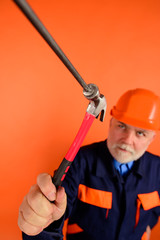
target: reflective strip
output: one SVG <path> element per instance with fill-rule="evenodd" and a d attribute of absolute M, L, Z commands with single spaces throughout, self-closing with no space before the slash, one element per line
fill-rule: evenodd
<path fill-rule="evenodd" d="M 146 232 L 145 231 L 141 239 L 142 240 L 148 240 L 148 237 Z"/>
<path fill-rule="evenodd" d="M 143 194 L 138 194 L 138 198 L 139 198 L 142 204 L 144 210 L 148 210 L 155 207 L 160 206 L 160 199 L 159 195 L 157 191 L 154 191 L 154 192 Z"/>
<path fill-rule="evenodd" d="M 70 224 L 72 225 L 68 225 L 67 228 L 67 234 L 75 234 L 81 232 L 83 232 L 83 229 L 81 228 L 76 224 Z"/>
<path fill-rule="evenodd" d="M 134 228 L 136 228 L 138 224 L 140 216 L 140 210 L 141 202 L 138 198 L 137 201 L 137 208 L 136 213 L 135 226 Z"/>
<path fill-rule="evenodd" d="M 112 192 L 110 192 L 94 189 L 86 186 L 82 184 L 79 185 L 78 194 L 78 198 L 83 202 L 96 206 L 107 209 L 111 209 L 112 207 Z"/>
<path fill-rule="evenodd" d="M 159 195 L 157 191 L 154 191 L 154 192 L 142 194 L 138 194 L 137 205 L 136 215 L 135 224 L 135 229 L 138 224 L 140 216 L 140 209 L 142 203 L 142 205 L 144 210 L 149 210 L 155 207 L 156 207 L 160 206 L 160 199 Z"/>

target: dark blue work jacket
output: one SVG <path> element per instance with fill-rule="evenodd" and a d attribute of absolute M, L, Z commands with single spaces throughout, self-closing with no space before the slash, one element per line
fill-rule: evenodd
<path fill-rule="evenodd" d="M 160 157 L 159 157 L 147 152 L 138 160 L 134 164 L 132 169 L 124 179 L 113 166 L 113 159 L 107 148 L 106 141 L 102 142 L 96 143 L 81 148 L 70 168 L 63 183 L 67 194 L 67 208 L 65 216 L 67 219 L 69 216 L 67 235 L 67 240 L 141 240 L 146 239 L 146 228 L 148 225 L 152 228 L 157 222 L 160 212 Z M 34 237 L 29 237 L 24 234 L 24 240 L 32 239 L 39 240 L 63 239 L 61 234 L 63 219 L 52 224 L 40 234 Z"/>

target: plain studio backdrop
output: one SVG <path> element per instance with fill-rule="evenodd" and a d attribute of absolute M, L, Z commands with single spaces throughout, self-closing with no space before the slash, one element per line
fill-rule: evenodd
<path fill-rule="evenodd" d="M 42 172 L 53 174 L 54 169 L 57 168 L 73 141 L 85 114 L 89 102 L 83 97 L 82 88 L 18 8 L 12 0 L 0 0 L 0 172 L 0 238 L 4 240 L 21 240 L 21 233 L 17 226 L 18 210 L 20 204 L 31 185 L 35 183 L 37 175 Z M 160 0 L 133 0 L 129 1 L 112 0 L 80 0 L 76 1 L 70 0 L 55 1 L 51 0 L 28 0 L 31 6 L 83 78 L 88 83 L 95 83 L 106 97 L 107 103 L 107 111 L 104 123 L 95 120 L 83 144 L 87 144 L 95 141 L 104 140 L 107 136 L 110 109 L 122 93 L 131 88 L 142 87 L 149 89 L 160 95 Z M 154 142 L 148 149 L 152 152 L 160 156 L 159 140 L 160 141 L 159 133 Z M 157 225 L 152 232 L 151 240 L 160 239 L 159 225 Z"/>

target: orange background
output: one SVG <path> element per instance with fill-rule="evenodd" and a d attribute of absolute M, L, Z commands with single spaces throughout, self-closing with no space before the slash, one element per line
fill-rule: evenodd
<path fill-rule="evenodd" d="M 21 240 L 21 233 L 17 226 L 18 209 L 23 197 L 28 191 L 31 185 L 36 182 L 37 175 L 41 172 L 48 172 L 52 174 L 54 169 L 57 168 L 72 142 L 83 119 L 88 103 L 82 93 L 82 88 L 41 37 L 11 0 L 0 0 L 0 7 L 0 137 L 0 216 L 0 238 L 4 240 Z M 159 95 L 160 91 L 160 0 L 138 0 L 115 0 L 111 1 L 107 0 L 80 0 L 76 1 L 70 0 L 55 1 L 51 0 L 29 0 L 30 4 L 54 38 L 87 83 L 91 82 L 97 84 L 101 91 L 106 97 L 108 104 L 107 113 L 104 123 L 95 120 L 83 144 L 105 139 L 107 135 L 108 123 L 110 118 L 109 110 L 123 92 L 130 88 L 145 87 L 154 91 Z M 150 147 L 150 151 L 160 155 L 159 138 L 159 133 L 156 140 Z M 152 231 L 152 240 L 160 239 L 159 224 Z"/>

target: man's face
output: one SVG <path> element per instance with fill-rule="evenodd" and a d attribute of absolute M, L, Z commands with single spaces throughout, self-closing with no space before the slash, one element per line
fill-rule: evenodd
<path fill-rule="evenodd" d="M 110 124 L 107 143 L 108 148 L 111 154 L 117 161 L 121 163 L 125 163 L 139 159 L 143 154 L 145 152 L 149 145 L 152 141 L 155 135 L 155 132 L 150 130 L 146 130 L 129 125 L 121 122 L 113 118 L 112 118 L 110 122 Z"/>

